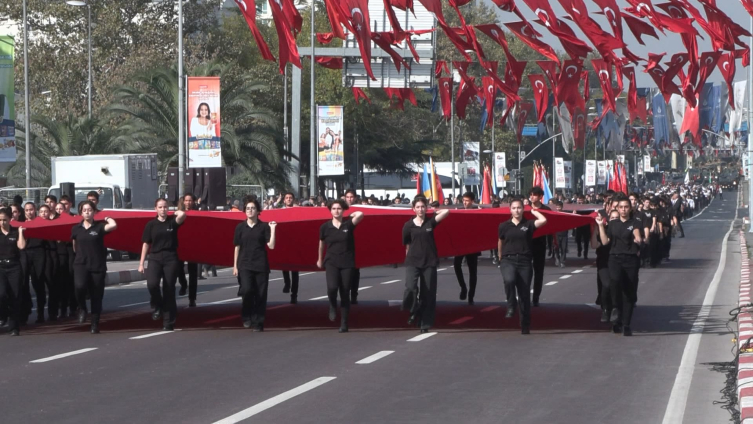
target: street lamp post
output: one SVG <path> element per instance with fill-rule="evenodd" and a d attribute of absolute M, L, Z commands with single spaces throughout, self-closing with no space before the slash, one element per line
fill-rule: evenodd
<path fill-rule="evenodd" d="M 28 31 L 27 8 L 27 1 L 23 0 L 23 39 L 24 49 L 23 53 L 24 69 L 24 119 L 25 141 L 25 163 L 26 167 L 25 172 L 25 183 L 26 187 L 31 187 L 31 157 L 30 153 L 31 149 L 30 120 L 30 104 L 28 66 Z"/>
<path fill-rule="evenodd" d="M 85 6 L 87 7 L 88 15 L 87 35 L 88 41 L 88 80 L 87 84 L 88 104 L 88 118 L 91 119 L 92 117 L 92 51 L 91 24 L 91 6 L 88 1 L 78 0 L 66 0 L 66 4 L 79 7 Z"/>

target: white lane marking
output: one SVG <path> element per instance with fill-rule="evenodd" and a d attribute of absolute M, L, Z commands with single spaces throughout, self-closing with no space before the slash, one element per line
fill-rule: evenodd
<path fill-rule="evenodd" d="M 393 306 L 398 306 L 402 304 L 402 300 L 388 300 L 388 304 L 391 308 Z"/>
<path fill-rule="evenodd" d="M 142 335 L 129 338 L 131 340 L 138 340 L 142 339 L 149 338 L 166 334 L 170 334 L 176 332 L 174 331 L 179 331 L 181 330 L 177 329 L 173 331 L 161 331 Z"/>
<path fill-rule="evenodd" d="M 149 304 L 150 302 L 151 301 L 147 301 L 145 302 L 141 302 L 130 304 L 122 305 L 118 307 L 122 308 L 146 304 Z"/>
<path fill-rule="evenodd" d="M 544 285 L 549 286 L 550 286 L 554 285 L 558 283 L 558 281 L 551 281 L 553 282 L 549 282 Z"/>
<path fill-rule="evenodd" d="M 286 392 L 273 397 L 244 410 L 214 423 L 215 424 L 234 424 L 247 419 L 262 412 L 279 404 L 311 390 L 337 378 L 335 377 L 320 377 Z"/>
<path fill-rule="evenodd" d="M 586 269 L 591 267 L 591 265 L 586 265 L 582 267 L 582 269 Z"/>
<path fill-rule="evenodd" d="M 427 333 L 424 333 L 407 340 L 409 342 L 416 342 L 424 340 L 437 334 L 437 332 L 431 332 Z"/>
<path fill-rule="evenodd" d="M 309 273 L 304 273 L 298 275 L 300 276 L 304 276 L 308 275 L 315 274 L 315 272 L 307 272 Z"/>
<path fill-rule="evenodd" d="M 201 306 L 208 305 L 215 305 L 229 303 L 231 302 L 242 301 L 242 297 L 234 297 L 236 298 L 226 299 L 224 300 L 200 304 Z"/>
<path fill-rule="evenodd" d="M 327 299 L 329 297 L 325 295 L 326 296 L 322 296 L 309 299 L 310 301 L 319 300 Z"/>
<path fill-rule="evenodd" d="M 582 268 L 581 270 L 576 270 L 572 271 L 572 274 L 577 274 L 583 272 Z"/>
<path fill-rule="evenodd" d="M 392 354 L 395 351 L 381 351 L 375 354 L 374 354 L 356 362 L 356 364 L 370 364 L 376 361 Z"/>
<path fill-rule="evenodd" d="M 360 291 L 365 290 L 373 287 L 371 286 L 364 286 L 366 287 L 361 287 L 357 290 Z"/>
<path fill-rule="evenodd" d="M 280 277 L 278 278 L 271 279 L 269 280 L 270 282 L 273 281 L 283 280 L 283 277 Z"/>
<path fill-rule="evenodd" d="M 470 316 L 466 316 L 458 319 L 449 323 L 451 325 L 458 325 L 464 323 L 473 319 L 475 317 Z"/>
<path fill-rule="evenodd" d="M 86 348 L 78 350 L 49 357 L 30 361 L 30 363 L 43 363 L 63 358 L 84 353 L 92 351 L 98 348 Z"/>
<path fill-rule="evenodd" d="M 280 309 L 286 308 L 292 306 L 292 305 L 288 303 L 289 304 L 284 304 L 271 307 L 267 308 L 267 311 L 271 310 Z"/>
<path fill-rule="evenodd" d="M 400 280 L 392 280 L 390 281 L 379 283 L 383 285 L 396 283 L 402 281 Z"/>
<path fill-rule="evenodd" d="M 567 279 L 571 277 L 571 275 L 563 275 L 558 278 L 560 279 Z"/>
<path fill-rule="evenodd" d="M 495 306 L 490 306 L 485 308 L 480 311 L 482 312 L 488 312 L 501 308 L 501 306 L 497 305 Z"/>
<path fill-rule="evenodd" d="M 723 238 L 719 264 L 705 295 L 702 306 L 693 324 L 684 349 L 680 365 L 677 373 L 663 420 L 663 424 L 679 423 L 683 422 L 686 406 L 698 352 L 704 328 L 714 301 L 726 262 L 727 244 L 735 222 L 738 217 L 738 210 L 736 207 L 734 219 L 730 223 L 729 229 Z M 738 204 L 742 192 L 738 191 Z"/>
<path fill-rule="evenodd" d="M 441 268 L 436 271 L 440 272 L 438 271 L 444 271 L 448 268 Z"/>

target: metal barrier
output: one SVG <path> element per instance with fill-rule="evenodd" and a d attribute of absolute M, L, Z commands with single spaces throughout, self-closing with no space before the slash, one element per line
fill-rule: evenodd
<path fill-rule="evenodd" d="M 40 187 L 20 188 L 11 186 L 9 187 L 0 188 L 0 203 L 5 203 L 9 204 L 13 203 L 13 198 L 16 196 L 21 196 L 23 200 L 22 205 L 28 202 L 32 202 L 38 205 L 42 203 L 49 190 L 49 187 Z"/>

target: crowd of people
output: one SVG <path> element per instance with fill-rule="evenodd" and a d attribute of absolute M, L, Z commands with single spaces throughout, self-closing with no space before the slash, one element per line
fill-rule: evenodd
<path fill-rule="evenodd" d="M 31 202 L 0 209 L 0 326 L 9 326 L 11 335 L 19 335 L 20 327 L 28 322 L 33 309 L 30 287 L 35 289 L 37 324 L 76 316 L 80 324 L 90 321 L 92 334 L 98 333 L 105 283 L 107 250 L 104 245 L 104 235 L 118 228 L 114 219 L 94 220 L 99 197 L 94 190 L 77 207 L 82 220 L 71 227 L 71 241 L 47 241 L 25 237 L 23 222 L 56 219 L 71 212 L 72 200 L 66 196 L 48 196 L 40 207 Z M 607 191 L 597 197 L 603 201 L 593 224 L 572 230 L 580 257 L 587 259 L 589 247 L 595 251 L 597 274 L 597 304 L 602 306 L 601 322 L 612 324 L 613 331 L 630 337 L 632 314 L 637 298 L 639 269 L 669 262 L 672 237 L 684 237 L 683 221 L 722 195 L 720 187 L 712 185 L 664 186 L 654 192 L 624 194 Z M 547 255 L 554 258 L 556 266 L 564 266 L 568 251 L 568 231 L 536 238 L 536 230 L 548 223 L 543 210 L 563 210 L 565 202 L 560 195 L 543 204 L 544 190 L 534 186 L 525 197 L 507 199 L 511 218 L 499 224 L 497 249 L 492 250 L 493 262 L 500 270 L 506 294 L 507 319 L 518 313 L 522 335 L 531 333 L 531 306 L 539 307 Z M 288 208 L 299 206 L 293 193 L 286 193 L 265 207 L 253 194 L 242 200 L 246 218 L 238 224 L 233 237 L 234 247 L 233 275 L 238 278 L 243 327 L 263 332 L 270 270 L 267 251 L 276 248 L 275 223 L 260 220 L 262 212 L 271 207 Z M 185 282 L 184 262 L 178 257 L 178 231 L 188 217 L 186 211 L 196 209 L 196 198 L 190 193 L 181 198 L 176 213 L 168 214 L 170 206 L 164 198 L 155 200 L 156 217 L 149 221 L 143 230 L 139 272 L 145 273 L 153 319 L 163 321 L 163 331 L 173 331 L 177 319 L 176 284 L 181 277 Z M 433 231 L 455 208 L 439 207 L 419 194 L 409 203 L 416 216 L 405 223 L 401 233 L 405 250 L 405 289 L 401 308 L 410 312 L 408 323 L 427 333 L 435 321 L 438 256 Z M 358 211 L 345 215 L 350 206 L 363 203 L 354 190 L 348 190 L 341 198 L 326 202 L 333 218 L 321 225 L 317 267 L 325 271 L 330 306 L 328 316 L 333 322 L 337 316 L 337 300 L 340 296 L 340 332 L 347 332 L 351 305 L 357 305 L 360 271 L 356 268 L 355 241 L 357 225 L 366 217 Z M 454 257 L 454 267 L 460 288 L 460 299 L 474 305 L 479 253 Z M 188 290 L 190 307 L 195 303 L 200 264 L 188 263 L 188 283 L 182 283 L 181 296 Z M 290 303 L 297 303 L 298 271 L 284 271 L 284 293 L 291 293 Z M 460 195 L 462 209 L 478 208 L 473 192 Z M 465 262 L 469 270 L 469 287 L 465 283 L 462 266 Z M 586 196 L 578 195 L 570 199 L 577 204 L 586 204 Z M 529 206 L 533 219 L 524 217 L 525 206 Z M 586 207 L 574 212 L 593 213 Z"/>

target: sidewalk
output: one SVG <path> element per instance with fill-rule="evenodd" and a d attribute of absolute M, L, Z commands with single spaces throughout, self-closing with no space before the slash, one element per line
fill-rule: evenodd
<path fill-rule="evenodd" d="M 107 267 L 108 269 L 105 286 L 110 286 L 128 284 L 132 282 L 144 280 L 145 276 L 138 272 L 139 261 L 107 261 Z"/>

